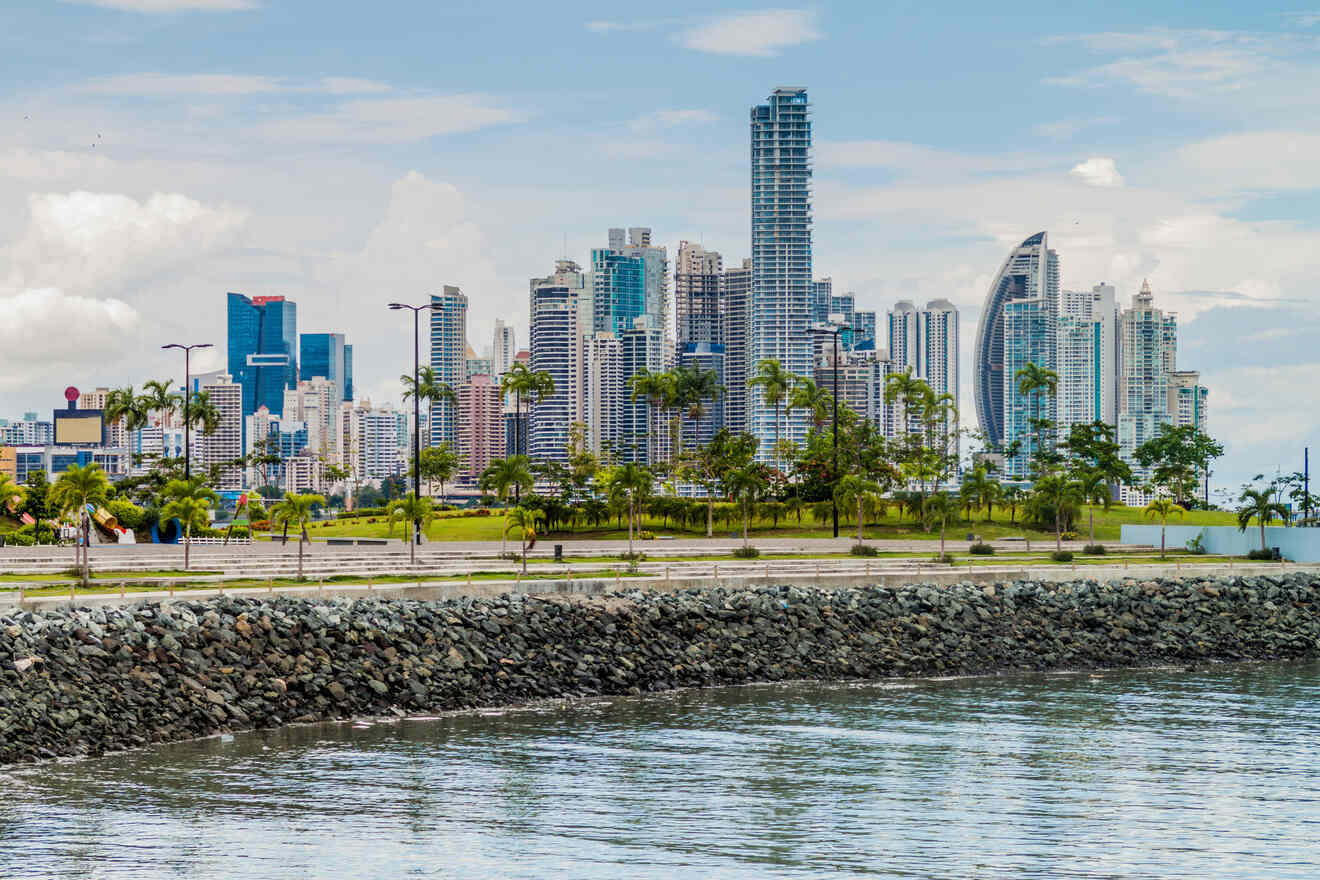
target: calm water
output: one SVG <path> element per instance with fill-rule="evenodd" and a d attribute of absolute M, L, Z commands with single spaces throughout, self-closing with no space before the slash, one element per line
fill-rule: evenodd
<path fill-rule="evenodd" d="M 330 725 L 193 743 L 0 775 L 0 877 L 192 878 L 439 877 L 599 878 L 893 876 L 1149 876 L 1320 877 L 1320 664 L 920 682 L 910 685 L 766 686 L 359 727 Z"/>

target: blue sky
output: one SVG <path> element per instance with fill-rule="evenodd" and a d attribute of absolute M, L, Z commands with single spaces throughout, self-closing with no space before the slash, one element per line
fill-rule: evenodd
<path fill-rule="evenodd" d="M 838 2 L 775 6 L 672 2 L 638 10 L 615 3 L 322 3 L 248 0 L 92 0 L 7 4 L 0 20 L 0 310 L 0 416 L 54 407 L 65 384 L 121 384 L 178 371 L 156 346 L 179 335 L 223 341 L 223 293 L 285 294 L 299 301 L 301 330 L 346 329 L 358 348 L 359 384 L 379 400 L 405 365 L 385 303 L 456 282 L 472 297 L 471 342 L 481 350 L 496 315 L 512 318 L 525 342 L 526 283 L 565 251 L 581 261 L 611 226 L 649 225 L 664 245 L 697 238 L 735 262 L 748 254 L 747 109 L 777 85 L 807 85 L 813 101 L 816 145 L 816 272 L 881 312 L 899 298 L 949 297 L 961 306 L 966 354 L 986 285 L 1013 242 L 1047 228 L 1070 288 L 1112 281 L 1125 299 L 1149 276 L 1159 301 L 1181 315 L 1181 368 L 1200 368 L 1211 389 L 1211 428 L 1230 448 L 1216 481 L 1231 485 L 1276 465 L 1289 470 L 1320 431 L 1312 402 L 1320 174 L 1320 11 L 1239 3 L 1014 5 Z M 964 363 L 963 400 L 970 413 L 969 364 Z"/>

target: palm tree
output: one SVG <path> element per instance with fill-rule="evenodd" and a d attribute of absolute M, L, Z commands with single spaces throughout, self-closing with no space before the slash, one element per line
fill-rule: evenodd
<path fill-rule="evenodd" d="M 1015 486 L 1009 486 L 1002 489 L 1002 503 L 1010 509 L 1010 525 L 1015 525 L 1015 516 L 1017 507 L 1021 504 L 1024 499 L 1024 494 L 1022 488 Z"/>
<path fill-rule="evenodd" d="M 746 462 L 741 466 L 731 470 L 724 478 L 724 483 L 732 499 L 741 504 L 744 548 L 749 548 L 749 526 L 750 508 L 769 486 L 763 467 L 755 462 Z"/>
<path fill-rule="evenodd" d="M 634 463 L 629 462 L 611 470 L 606 480 L 607 491 L 612 500 L 625 506 L 628 518 L 628 553 L 633 554 L 634 521 L 641 505 L 650 495 L 654 482 L 654 476 L 649 470 Z"/>
<path fill-rule="evenodd" d="M 900 400 L 903 404 L 902 422 L 898 433 L 908 434 L 909 413 L 919 411 L 921 400 L 930 395 L 931 389 L 927 382 L 914 375 L 913 368 L 909 367 L 901 373 L 893 373 L 885 377 L 884 388 L 884 402 L 891 405 Z"/>
<path fill-rule="evenodd" d="M 1252 518 L 1259 519 L 1262 553 L 1267 549 L 1265 531 L 1266 523 L 1277 516 L 1286 522 L 1289 512 L 1288 508 L 1277 499 L 1272 488 L 1257 490 L 1244 487 L 1239 500 L 1243 505 L 1237 512 L 1240 531 L 1244 533 Z"/>
<path fill-rule="evenodd" d="M 1044 439 L 1040 411 L 1040 393 L 1044 392 L 1052 397 L 1057 392 L 1058 374 L 1051 370 L 1043 368 L 1033 362 L 1029 362 L 1014 374 L 1018 394 L 1025 396 L 1034 396 L 1035 418 L 1037 430 L 1036 451 L 1038 455 L 1044 454 Z"/>
<path fill-rule="evenodd" d="M 190 427 L 198 428 L 204 435 L 212 435 L 218 430 L 222 419 L 221 411 L 211 402 L 208 391 L 201 390 L 194 393 L 189 408 L 189 415 Z"/>
<path fill-rule="evenodd" d="M 88 586 L 90 575 L 88 549 L 90 539 L 91 521 L 88 512 L 88 506 L 98 506 L 107 502 L 110 489 L 109 481 L 99 465 L 93 463 L 82 466 L 72 464 L 61 474 L 50 490 L 48 502 L 63 515 L 74 513 L 79 517 L 77 521 L 81 535 L 81 559 L 75 563 L 81 564 L 84 589 Z"/>
<path fill-rule="evenodd" d="M 764 402 L 775 408 L 775 444 L 774 451 L 777 456 L 780 439 L 780 409 L 793 385 L 794 375 L 783 369 L 779 361 L 775 359 L 763 359 L 756 365 L 756 374 L 748 380 L 748 385 L 762 388 Z"/>
<path fill-rule="evenodd" d="M 519 506 L 510 509 L 506 514 L 506 521 L 503 533 L 506 537 L 511 530 L 518 529 L 520 537 L 523 576 L 527 574 L 526 561 L 527 550 L 534 546 L 536 539 L 536 527 L 538 523 L 544 520 L 544 513 L 538 509 L 531 509 Z"/>
<path fill-rule="evenodd" d="M 924 518 L 933 523 L 938 521 L 940 525 L 940 558 L 943 559 L 945 555 L 947 521 L 951 517 L 956 516 L 958 511 L 958 502 L 947 491 L 936 492 L 925 498 L 922 504 L 922 514 Z"/>
<path fill-rule="evenodd" d="M 716 401 L 724 391 L 718 380 L 718 373 L 712 369 L 704 369 L 695 363 L 678 368 L 674 373 L 675 399 L 678 405 L 686 408 L 687 418 L 694 420 L 694 442 L 699 442 L 700 430 L 700 421 L 708 412 L 705 405 L 706 400 Z M 681 453 L 681 441 L 677 452 Z"/>
<path fill-rule="evenodd" d="M 525 487 L 530 491 L 535 482 L 530 470 L 530 461 L 526 455 L 512 455 L 506 459 L 493 459 L 479 477 L 478 486 L 484 492 L 492 494 L 500 501 L 507 505 L 511 492 L 516 493 L 519 489 Z M 505 553 L 506 543 L 502 535 L 501 553 Z"/>
<path fill-rule="evenodd" d="M 1084 501 L 1089 505 L 1089 523 L 1090 543 L 1095 545 L 1094 524 L 1094 508 L 1095 504 L 1101 504 L 1106 512 L 1110 509 L 1112 501 L 1107 473 L 1099 469 L 1091 469 L 1082 472 L 1078 479 Z"/>
<path fill-rule="evenodd" d="M 841 506 L 846 506 L 855 501 L 857 513 L 857 540 L 859 545 L 864 544 L 864 513 L 866 506 L 880 496 L 881 489 L 879 485 L 856 474 L 848 474 L 837 483 L 834 492 L 835 501 Z"/>
<path fill-rule="evenodd" d="M 286 492 L 285 497 L 270 510 L 272 522 L 287 529 L 293 525 L 299 532 L 298 581 L 303 581 L 303 564 L 304 542 L 308 540 L 306 529 L 312 518 L 312 508 L 316 505 L 324 506 L 327 502 L 323 496 L 314 494 L 297 494 Z"/>
<path fill-rule="evenodd" d="M 677 400 L 677 388 L 674 374 L 669 372 L 654 373 L 644 367 L 629 379 L 630 399 L 634 403 L 644 398 L 648 407 L 648 417 L 651 427 L 651 432 L 647 447 L 647 464 L 652 467 L 656 465 L 656 440 L 660 435 L 659 421 L 656 417 Z"/>
<path fill-rule="evenodd" d="M 22 503 L 26 495 L 25 490 L 11 479 L 7 474 L 0 473 L 0 513 L 15 512 Z"/>
<path fill-rule="evenodd" d="M 161 510 L 160 515 L 161 520 L 178 519 L 183 524 L 185 543 L 184 571 L 190 568 L 190 554 L 191 532 L 195 529 L 207 528 L 209 521 L 208 511 L 218 500 L 218 495 L 201 480 L 195 477 L 189 480 L 171 480 L 162 491 L 162 497 L 168 500 Z"/>
<path fill-rule="evenodd" d="M 1181 517 L 1186 513 L 1185 509 L 1177 504 L 1173 500 L 1166 498 L 1155 498 L 1144 507 L 1144 515 L 1149 519 L 1159 518 L 1161 525 L 1161 559 L 1165 559 L 1165 534 L 1168 517 L 1173 516 Z"/>
<path fill-rule="evenodd" d="M 446 402 L 457 405 L 457 396 L 449 384 L 441 380 L 435 370 L 429 366 L 423 366 L 419 368 L 416 382 L 412 376 L 401 375 L 400 379 L 404 386 L 402 400 L 406 402 L 415 395 L 419 401 L 425 401 L 427 406 L 428 424 L 432 426 L 423 446 L 430 446 L 430 435 L 434 435 L 434 407 L 437 403 Z"/>
<path fill-rule="evenodd" d="M 178 410 L 182 403 L 180 395 L 172 391 L 172 379 L 162 380 L 152 380 L 143 384 L 143 392 L 140 399 L 147 412 L 156 412 L 166 416 Z"/>
<path fill-rule="evenodd" d="M 148 423 L 150 409 L 148 398 L 144 395 L 136 395 L 132 385 L 117 389 L 111 390 L 107 396 L 104 412 L 104 418 L 108 424 L 122 424 L 126 432 L 130 432 L 140 429 Z"/>
<path fill-rule="evenodd" d="M 1062 475 L 1054 474 L 1037 479 L 1032 491 L 1039 496 L 1045 504 L 1053 508 L 1054 512 L 1056 539 L 1056 552 L 1062 552 L 1061 543 L 1062 525 L 1065 512 L 1070 506 L 1082 504 L 1084 496 L 1081 484 Z"/>
<path fill-rule="evenodd" d="M 392 535 L 395 522 L 401 521 L 405 523 L 420 522 L 422 531 L 426 532 L 436 515 L 434 504 L 429 498 L 420 498 L 414 493 L 409 492 L 406 496 L 395 500 L 388 506 L 387 533 Z M 410 540 L 410 566 L 415 566 L 415 553 L 416 541 Z"/>
<path fill-rule="evenodd" d="M 814 427 L 818 430 L 828 421 L 832 398 L 830 393 L 808 377 L 797 377 L 788 398 L 786 410 L 790 412 L 795 409 L 804 410 L 809 414 Z"/>
<path fill-rule="evenodd" d="M 994 505 L 1003 499 L 1005 490 L 1001 483 L 991 477 L 987 477 L 985 484 L 980 489 L 980 499 L 985 508 L 986 513 L 985 522 L 993 522 L 993 511 Z"/>

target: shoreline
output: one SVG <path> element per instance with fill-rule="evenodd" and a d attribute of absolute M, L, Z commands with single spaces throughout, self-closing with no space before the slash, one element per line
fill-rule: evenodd
<path fill-rule="evenodd" d="M 235 732 L 309 724 L 396 721 L 415 717 L 515 711 L 621 696 L 653 696 L 723 686 L 894 684 L 1014 675 L 1075 675 L 1146 669 L 1194 669 L 1212 662 L 1304 660 L 1320 656 L 1320 576 L 1299 572 L 1262 577 L 1206 577 L 1137 581 L 883 586 L 828 588 L 787 586 L 648 593 L 636 591 L 589 597 L 504 596 L 441 600 L 241 598 L 0 614 L 0 770 L 63 757 L 92 757 Z"/>

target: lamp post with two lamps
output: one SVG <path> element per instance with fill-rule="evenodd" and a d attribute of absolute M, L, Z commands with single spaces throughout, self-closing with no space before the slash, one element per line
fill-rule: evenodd
<path fill-rule="evenodd" d="M 846 330 L 852 330 L 851 326 L 843 323 L 841 314 L 838 321 L 834 320 L 835 316 L 831 314 L 829 322 L 812 326 L 812 332 L 830 333 L 833 337 L 833 392 L 833 457 L 831 483 L 838 482 L 838 409 L 839 391 L 838 387 L 839 375 L 839 332 Z M 831 492 L 833 537 L 839 538 L 839 515 L 837 498 Z"/>
<path fill-rule="evenodd" d="M 204 349 L 214 347 L 209 343 L 185 345 L 174 343 L 162 345 L 162 349 L 177 349 L 185 351 L 184 424 L 185 481 L 190 480 L 190 435 L 191 431 L 190 416 L 190 403 L 192 395 L 191 385 L 190 362 L 191 351 L 195 349 Z"/>
<path fill-rule="evenodd" d="M 412 395 L 414 400 L 413 470 L 414 496 L 420 500 L 420 400 L 418 392 L 419 376 L 419 316 L 421 311 L 429 311 L 435 308 L 434 302 L 416 306 L 394 302 L 387 305 L 390 310 L 411 310 L 414 316 L 414 366 Z M 421 518 L 414 518 L 414 531 L 413 540 L 416 545 L 421 545 Z"/>

